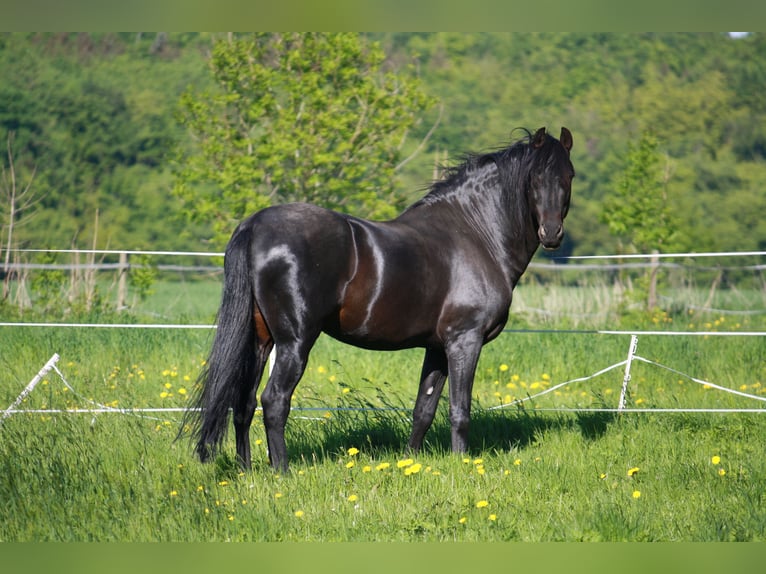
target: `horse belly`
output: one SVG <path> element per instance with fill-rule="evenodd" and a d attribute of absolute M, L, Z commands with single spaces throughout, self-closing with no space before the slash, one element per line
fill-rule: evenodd
<path fill-rule="evenodd" d="M 439 313 L 440 305 L 407 283 L 380 285 L 376 282 L 360 280 L 358 275 L 347 288 L 337 315 L 337 321 L 326 331 L 334 337 L 344 342 L 365 348 L 386 350 L 393 349 L 402 349 L 427 345 L 432 342 Z"/>

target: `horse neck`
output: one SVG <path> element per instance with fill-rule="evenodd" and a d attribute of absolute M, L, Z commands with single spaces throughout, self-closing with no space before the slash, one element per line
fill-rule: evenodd
<path fill-rule="evenodd" d="M 539 245 L 536 229 L 525 203 L 522 209 L 514 209 L 513 202 L 526 201 L 525 184 L 519 181 L 504 181 L 495 167 L 489 164 L 457 183 L 453 189 L 436 197 L 427 197 L 402 214 L 399 219 L 419 222 L 439 220 L 447 230 L 469 230 L 469 235 L 493 257 L 513 287 L 527 266 Z"/>

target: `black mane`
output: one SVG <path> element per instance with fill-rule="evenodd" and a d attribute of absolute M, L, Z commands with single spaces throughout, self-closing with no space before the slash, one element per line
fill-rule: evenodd
<path fill-rule="evenodd" d="M 507 206 L 507 213 L 514 231 L 523 229 L 529 214 L 529 207 L 525 192 L 531 167 L 532 154 L 530 152 L 533 135 L 528 129 L 520 128 L 525 132 L 525 136 L 505 146 L 481 153 L 466 153 L 461 156 L 458 164 L 445 168 L 441 179 L 433 182 L 428 186 L 426 195 L 409 207 L 406 211 L 421 206 L 432 205 L 439 202 L 460 199 L 467 188 L 463 185 L 478 171 L 493 163 L 497 169 L 503 204 Z M 550 156 L 551 146 L 546 145 L 538 151 L 545 149 Z M 554 139 L 550 136 L 547 136 L 547 143 Z"/>

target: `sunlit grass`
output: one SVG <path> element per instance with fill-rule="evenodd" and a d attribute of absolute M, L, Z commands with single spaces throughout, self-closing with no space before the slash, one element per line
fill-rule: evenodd
<path fill-rule="evenodd" d="M 630 337 L 563 333 L 506 333 L 484 349 L 473 389 L 474 403 L 469 453 L 451 454 L 446 394 L 423 450 L 415 454 L 406 449 L 422 350 L 387 353 L 361 351 L 321 337 L 295 394 L 287 434 L 291 473 L 281 475 L 269 469 L 262 415 L 258 411 L 251 430 L 254 470 L 243 474 L 236 464 L 232 435 L 217 460 L 205 466 L 195 460 L 187 440 L 175 441 L 182 415 L 177 412 L 139 412 L 132 414 L 16 414 L 0 424 L 0 499 L 3 503 L 0 540 L 240 540 L 244 541 L 315 540 L 763 540 L 766 536 L 766 461 L 761 444 L 766 428 L 764 414 L 561 412 L 551 408 L 610 409 L 616 407 L 624 376 L 622 368 L 539 395 L 567 381 L 588 376 L 626 358 Z M 212 331 L 99 330 L 25 328 L 1 331 L 0 409 L 6 407 L 54 352 L 62 355 L 58 366 L 71 389 L 51 371 L 21 405 L 21 409 L 186 408 L 195 392 L 196 379 L 212 340 Z M 639 338 L 638 355 L 694 377 L 759 397 L 766 397 L 766 369 L 761 338 L 645 337 Z M 633 362 L 628 405 L 635 408 L 758 408 L 763 402 L 721 392 L 654 365 Z M 756 330 L 760 319 L 674 313 L 644 317 L 646 329 L 667 325 L 713 330 Z M 198 323 L 207 311 L 186 318 Z"/>

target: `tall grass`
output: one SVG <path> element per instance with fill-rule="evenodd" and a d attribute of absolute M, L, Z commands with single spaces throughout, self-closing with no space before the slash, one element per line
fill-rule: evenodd
<path fill-rule="evenodd" d="M 763 455 L 764 414 L 553 411 L 548 408 L 600 409 L 616 407 L 624 373 L 621 368 L 518 404 L 510 404 L 567 381 L 588 375 L 626 359 L 629 337 L 592 334 L 512 332 L 485 347 L 476 375 L 470 450 L 465 456 L 450 453 L 446 399 L 420 453 L 414 455 L 405 449 L 422 350 L 382 353 L 361 351 L 321 337 L 295 395 L 287 432 L 291 473 L 277 475 L 269 468 L 260 413 L 252 426 L 254 471 L 242 474 L 234 460 L 233 436 L 215 462 L 201 466 L 184 437 L 176 442 L 180 413 L 14 414 L 0 424 L 0 540 L 244 541 L 515 540 L 763 540 L 766 536 L 766 459 Z M 0 328 L 0 409 L 9 404 L 54 351 L 61 355 L 59 366 L 72 390 L 51 372 L 25 401 L 24 409 L 91 408 L 95 403 L 119 408 L 186 407 L 213 334 L 208 330 L 139 330 Z M 766 398 L 765 346 L 762 338 L 640 337 L 637 354 L 700 379 Z M 632 367 L 630 406 L 640 408 L 758 408 L 762 402 L 716 391 L 676 373 L 637 361 Z M 136 321 L 212 323 L 219 296 L 216 285 L 195 283 L 159 285 L 137 313 Z M 754 330 L 762 328 L 758 314 L 735 318 L 684 310 L 630 316 L 630 326 L 655 329 Z M 532 283 L 518 290 L 522 301 L 542 300 L 545 309 L 581 309 L 588 304 L 580 287 L 556 291 Z M 573 319 L 543 319 L 521 307 L 510 327 L 572 326 Z"/>

